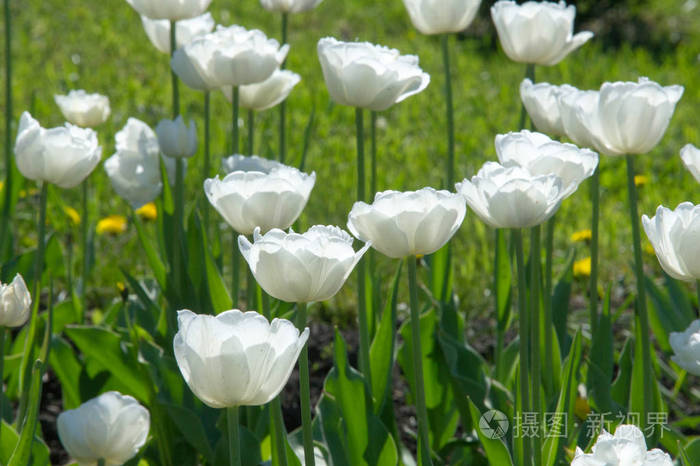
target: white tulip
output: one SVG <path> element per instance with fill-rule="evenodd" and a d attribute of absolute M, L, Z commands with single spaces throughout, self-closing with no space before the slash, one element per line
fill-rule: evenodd
<path fill-rule="evenodd" d="M 575 90 L 559 96 L 559 112 L 561 119 L 562 126 L 567 137 L 580 147 L 584 147 L 593 148 L 606 155 L 613 155 L 602 142 L 603 136 L 598 111 L 600 95 L 600 91 L 585 91 Z"/>
<path fill-rule="evenodd" d="M 117 194 L 129 202 L 132 208 L 136 209 L 152 201 L 161 193 L 162 185 L 160 167 L 159 148 L 156 137 L 150 128 L 142 122 L 131 117 L 124 128 L 117 133 L 116 153 L 105 161 L 104 167 L 113 187 Z"/>
<path fill-rule="evenodd" d="M 372 243 L 373 248 L 390 258 L 401 258 L 413 255 L 426 255 L 435 252 L 447 243 L 455 233 L 462 223 L 466 214 L 466 206 L 463 198 L 458 194 L 426 187 L 417 191 L 400 192 L 396 191 L 386 191 L 377 193 L 373 203 L 355 202 L 349 214 L 347 226 L 351 233 L 360 240 Z"/>
<path fill-rule="evenodd" d="M 276 40 L 270 39 L 260 30 L 248 30 L 240 26 L 223 27 L 219 25 L 214 32 L 195 38 L 192 42 L 176 51 L 171 60 L 171 68 L 187 86 L 199 90 L 213 90 L 228 86 L 238 86 L 262 82 L 269 78 L 285 59 L 289 49 L 287 44 L 280 46 Z"/>
<path fill-rule="evenodd" d="M 51 183 L 63 188 L 71 188 L 76 186 L 86 178 L 100 161 L 101 153 L 101 148 L 98 144 L 97 135 L 93 130 L 80 128 L 68 123 L 63 127 L 44 129 L 39 124 L 26 110 L 21 117 L 15 147 L 15 154 L 17 167 L 24 177 L 34 180 Z"/>
<path fill-rule="evenodd" d="M 471 23 L 478 12 L 482 0 L 403 0 L 405 6 L 408 12 L 413 25 L 423 34 L 438 34 L 460 32 L 467 28 Z"/>
<path fill-rule="evenodd" d="M 700 279 L 700 244 L 697 239 L 700 235 L 700 206 L 696 206 L 689 202 L 680 203 L 674 211 L 662 206 L 658 206 L 655 217 L 642 216 L 642 224 L 663 269 L 671 276 L 677 279 L 687 281 L 694 281 Z"/>
<path fill-rule="evenodd" d="M 92 127 L 97 126 L 105 122 L 110 114 L 110 106 L 108 97 L 97 93 L 89 94 L 82 90 L 72 90 L 66 95 L 55 95 L 54 98 L 64 117 L 69 123 L 83 127 Z"/>
<path fill-rule="evenodd" d="M 544 82 L 535 84 L 529 79 L 524 79 L 520 86 L 520 93 L 521 99 L 531 119 L 538 131 L 545 133 L 551 136 L 565 136 L 565 132 L 559 109 L 559 98 L 577 90 L 575 88 L 566 84 L 560 86 L 554 85 Z"/>
<path fill-rule="evenodd" d="M 231 172 L 221 180 L 217 177 L 205 180 L 204 189 L 209 201 L 236 232 L 246 235 L 252 234 L 256 227 L 260 227 L 265 233 L 273 228 L 286 229 L 297 219 L 307 202 L 316 180 L 316 173 L 306 174 L 295 168 L 283 165 L 269 169 L 260 166 L 255 167 L 253 161 L 237 167 L 235 171 Z"/>
<path fill-rule="evenodd" d="M 313 9 L 323 1 L 321 0 L 260 0 L 262 7 L 269 11 L 285 13 L 298 13 L 307 11 Z"/>
<path fill-rule="evenodd" d="M 339 227 L 315 225 L 302 235 L 294 232 L 286 233 L 279 229 L 272 229 L 263 236 L 257 227 L 253 234 L 253 244 L 242 234 L 238 239 L 239 247 L 255 278 L 265 292 L 277 299 L 289 302 L 307 302 L 324 301 L 330 299 L 340 290 L 355 266 L 369 247 L 369 242 L 356 253 L 352 246 L 353 238 Z"/>
<path fill-rule="evenodd" d="M 227 157 L 222 160 L 222 168 L 226 174 L 236 171 L 250 172 L 254 171 L 269 174 L 272 169 L 289 167 L 272 159 L 263 158 L 256 155 L 250 156 L 246 156 L 239 154 L 234 154 L 234 155 Z"/>
<path fill-rule="evenodd" d="M 513 61 L 548 66 L 557 64 L 569 54 L 593 37 L 593 33 L 588 31 L 573 34 L 574 21 L 577 9 L 572 5 L 567 6 L 564 2 L 539 2 L 529 1 L 519 5 L 514 1 L 499 0 L 491 8 L 491 15 L 499 37 L 502 48 L 508 57 Z"/>
<path fill-rule="evenodd" d="M 598 154 L 587 149 L 580 149 L 572 144 L 554 141 L 544 134 L 524 130 L 520 132 L 496 136 L 495 145 L 500 163 L 505 166 L 514 165 L 526 168 L 533 176 L 553 174 L 562 179 L 563 188 L 567 195 L 573 194 L 581 183 L 593 174 L 598 164 Z"/>
<path fill-rule="evenodd" d="M 101 459 L 105 460 L 105 464 L 111 466 L 122 465 L 137 454 L 146 442 L 150 426 L 150 416 L 148 411 L 133 398 L 111 390 L 82 404 L 76 409 L 65 411 L 59 414 L 57 421 L 58 436 L 69 455 L 81 465 L 94 465 Z"/>
<path fill-rule="evenodd" d="M 200 16 L 176 22 L 176 48 L 180 48 L 188 44 L 197 37 L 209 33 L 214 29 L 215 23 L 211 13 L 208 12 Z M 144 29 L 149 39 L 156 49 L 163 53 L 171 54 L 170 39 L 170 20 L 154 20 L 142 15 L 141 18 Z"/>
<path fill-rule="evenodd" d="M 599 435 L 590 453 L 586 455 L 578 446 L 571 466 L 672 466 L 672 461 L 669 455 L 658 449 L 647 450 L 645 436 L 639 428 L 633 425 L 618 425 L 613 436 L 604 429 Z"/>
<path fill-rule="evenodd" d="M 400 55 L 398 50 L 365 42 L 344 42 L 328 37 L 320 40 L 317 47 L 324 78 L 331 98 L 338 104 L 378 111 L 386 110 L 393 105 L 425 89 L 430 81 L 430 76 L 419 67 L 418 57 L 411 55 Z"/>
<path fill-rule="evenodd" d="M 177 21 L 196 17 L 202 15 L 208 7 L 212 0 L 126 0 L 138 13 L 151 19 L 160 20 L 170 20 Z"/>
<path fill-rule="evenodd" d="M 189 128 L 186 126 L 184 120 L 181 115 L 174 120 L 162 119 L 156 127 L 156 132 L 161 152 L 168 157 L 175 158 L 187 158 L 191 157 L 196 153 L 198 144 L 196 128 L 193 120 L 190 120 Z"/>
<path fill-rule="evenodd" d="M 178 331 L 174 339 L 174 351 L 178 366 L 188 386 L 201 401 L 212 408 L 222 408 L 263 405 L 275 398 L 287 382 L 302 348 L 306 342 L 310 331 L 307 327 L 302 334 L 290 321 L 283 319 L 273 319 L 271 323 L 259 313 L 252 311 L 229 310 L 215 316 L 195 314 L 188 310 L 180 310 L 178 314 Z"/>
<path fill-rule="evenodd" d="M 239 104 L 242 108 L 260 111 L 268 109 L 277 105 L 287 98 L 294 87 L 300 82 L 301 78 L 298 74 L 287 70 L 281 70 L 277 69 L 269 78 L 262 82 L 253 84 L 245 85 L 239 87 Z M 221 89 L 230 103 L 232 100 L 232 87 L 225 87 Z"/>
<path fill-rule="evenodd" d="M 16 274 L 13 280 L 8 284 L 4 284 L 0 283 L 0 327 L 18 327 L 23 325 L 28 319 L 30 315 L 32 301 L 31 296 L 21 275 Z"/>
<path fill-rule="evenodd" d="M 669 335 L 669 342 L 675 354 L 670 358 L 683 369 L 696 376 L 700 376 L 700 319 L 692 322 L 688 328 L 682 332 L 671 332 Z"/>
<path fill-rule="evenodd" d="M 495 228 L 529 228 L 543 223 L 556 213 L 562 201 L 568 194 L 561 179 L 556 175 L 534 175 L 524 168 L 517 166 L 504 167 L 495 162 L 487 162 L 471 180 L 465 179 L 456 185 L 457 191 L 464 195 L 469 206 L 484 222 Z"/>
<path fill-rule="evenodd" d="M 691 144 L 686 144 L 681 150 L 681 158 L 683 162 L 686 167 L 697 181 L 700 182 L 700 149 Z"/>

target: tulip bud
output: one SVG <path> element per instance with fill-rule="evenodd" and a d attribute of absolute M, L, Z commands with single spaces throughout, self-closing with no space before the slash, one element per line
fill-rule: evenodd
<path fill-rule="evenodd" d="M 700 182 L 700 149 L 691 144 L 686 144 L 681 150 L 681 158 L 683 162 L 686 167 L 691 173 L 696 180 L 696 181 Z"/>
<path fill-rule="evenodd" d="M 270 230 L 264 236 L 260 234 L 260 228 L 255 228 L 253 244 L 242 234 L 238 239 L 239 247 L 256 280 L 264 290 L 274 298 L 289 302 L 311 302 L 328 300 L 336 294 L 345 282 L 355 266 L 369 247 L 369 242 L 356 253 L 352 247 L 353 238 L 339 227 L 315 225 L 302 234 L 292 232 L 288 234 L 279 229 Z"/>
<path fill-rule="evenodd" d="M 178 21 L 202 15 L 212 1 L 210 0 L 126 0 L 138 13 L 154 20 L 167 20 Z"/>
<path fill-rule="evenodd" d="M 286 99 L 294 87 L 300 82 L 301 78 L 298 74 L 287 70 L 280 70 L 278 69 L 266 80 L 262 82 L 253 84 L 240 86 L 239 91 L 239 104 L 242 108 L 260 111 L 268 109 L 277 105 Z M 230 103 L 232 100 L 232 87 L 225 87 L 221 89 Z"/>
<path fill-rule="evenodd" d="M 308 327 L 301 333 L 290 321 L 283 319 L 273 319 L 271 323 L 256 311 L 229 310 L 215 316 L 195 314 L 188 310 L 180 310 L 178 314 L 178 331 L 174 339 L 174 351 L 178 366 L 188 386 L 201 401 L 212 408 L 224 408 L 240 406 L 253 406 L 266 404 L 277 396 L 286 384 L 309 334 Z"/>
<path fill-rule="evenodd" d="M 478 12 L 482 0 L 403 0 L 405 6 L 408 12 L 413 25 L 423 34 L 440 34 L 461 32 L 469 26 Z"/>
<path fill-rule="evenodd" d="M 136 455 L 146 442 L 150 426 L 150 416 L 148 410 L 139 404 L 133 397 L 110 391 L 103 394 L 84 403 L 75 409 L 62 412 L 57 418 L 57 427 L 59 438 L 69 455 L 82 464 L 95 464 L 102 458 L 107 465 L 121 465 Z"/>
<path fill-rule="evenodd" d="M 462 223 L 466 214 L 466 206 L 463 198 L 458 194 L 426 187 L 417 191 L 400 192 L 394 191 L 377 192 L 373 203 L 355 202 L 348 216 L 348 228 L 355 237 L 363 241 L 371 242 L 374 249 L 391 258 L 401 258 L 413 255 L 424 255 L 433 253 L 446 244 Z"/>
<path fill-rule="evenodd" d="M 520 86 L 520 91 L 521 99 L 534 125 L 539 131 L 554 137 L 559 136 L 564 136 L 565 132 L 559 109 L 559 97 L 578 90 L 575 88 L 566 84 L 559 86 L 552 85 L 548 83 L 540 83 L 534 84 L 529 79 L 525 79 Z"/>
<path fill-rule="evenodd" d="M 322 0 L 261 0 L 261 4 L 266 10 L 275 12 L 288 13 L 298 13 L 307 11 L 312 9 L 322 2 Z"/>
<path fill-rule="evenodd" d="M 30 313 L 32 300 L 31 296 L 21 275 L 17 274 L 10 284 L 0 284 L 0 327 L 17 327 L 21 326 L 28 320 Z"/>
<path fill-rule="evenodd" d="M 585 454 L 578 446 L 571 466 L 625 465 L 638 464 L 648 466 L 672 466 L 673 462 L 668 454 L 658 449 L 653 449 L 648 451 L 644 434 L 636 425 L 620 425 L 616 428 L 614 436 L 603 429 L 592 448 L 591 453 Z"/>
<path fill-rule="evenodd" d="M 101 148 L 98 144 L 96 133 L 90 129 L 83 129 L 68 123 L 63 127 L 44 129 L 39 124 L 26 110 L 21 117 L 15 147 L 15 155 L 18 170 L 27 178 L 37 181 L 53 183 L 62 188 L 72 188 L 81 183 L 92 171 L 99 162 L 101 155 Z"/>
<path fill-rule="evenodd" d="M 190 43 L 196 37 L 209 33 L 214 29 L 215 22 L 210 12 L 204 14 L 187 20 L 176 21 L 176 48 L 180 48 Z M 141 18 L 144 29 L 151 43 L 162 53 L 171 54 L 170 43 L 170 20 L 154 20 L 142 15 Z"/>
<path fill-rule="evenodd" d="M 182 116 L 178 116 L 175 120 L 162 119 L 156 127 L 156 132 L 161 152 L 167 157 L 176 158 L 187 158 L 191 157 L 196 153 L 198 144 L 195 123 L 191 120 L 188 128 L 185 124 Z"/>
<path fill-rule="evenodd" d="M 573 51 L 581 46 L 593 37 L 593 33 L 588 31 L 573 34 L 574 21 L 577 9 L 572 5 L 567 6 L 564 2 L 541 2 L 529 1 L 519 5 L 513 1 L 499 0 L 491 8 L 491 15 L 504 51 L 511 60 L 518 62 L 549 66 L 557 64 Z"/>
<path fill-rule="evenodd" d="M 669 342 L 675 354 L 670 358 L 683 369 L 696 376 L 700 376 L 700 319 L 692 322 L 688 328 L 682 332 L 671 332 L 669 335 Z"/>
<path fill-rule="evenodd" d="M 425 89 L 430 81 L 430 76 L 418 66 L 418 57 L 411 55 L 400 55 L 398 50 L 363 42 L 344 42 L 328 37 L 320 40 L 317 46 L 319 58 L 327 87 L 332 99 L 338 104 L 378 111 L 386 110 L 393 105 Z"/>
<path fill-rule="evenodd" d="M 105 122 L 110 114 L 110 106 L 108 97 L 96 93 L 92 94 L 88 94 L 83 90 L 72 90 L 66 95 L 55 95 L 54 98 L 64 117 L 70 123 L 82 127 L 92 127 L 97 126 Z"/>

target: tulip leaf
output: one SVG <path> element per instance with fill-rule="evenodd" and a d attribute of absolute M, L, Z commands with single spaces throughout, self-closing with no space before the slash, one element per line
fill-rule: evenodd
<path fill-rule="evenodd" d="M 575 255 L 571 250 L 564 271 L 555 286 L 552 298 L 552 318 L 556 331 L 561 355 L 568 354 L 571 338 L 567 332 L 567 323 L 573 280 L 573 266 Z"/>
<path fill-rule="evenodd" d="M 56 334 L 53 338 L 52 349 L 49 360 L 52 369 L 61 383 L 61 390 L 64 410 L 73 409 L 79 406 L 81 401 L 79 386 L 80 375 L 82 368 L 71 347 L 66 340 Z"/>
<path fill-rule="evenodd" d="M 469 345 L 452 338 L 442 327 L 438 332 L 438 340 L 452 380 L 455 388 L 456 400 L 465 400 L 467 396 L 478 406 L 480 410 L 484 410 L 486 397 L 490 385 L 485 373 L 485 363 L 480 354 Z M 463 418 L 469 419 L 468 406 L 463 406 Z"/>
<path fill-rule="evenodd" d="M 632 346 L 634 340 L 630 337 L 625 343 L 623 347 L 617 362 L 619 368 L 617 377 L 612 384 L 611 389 L 611 394 L 614 401 L 623 406 L 628 402 L 631 382 L 632 378 L 633 352 Z"/>
<path fill-rule="evenodd" d="M 167 290 L 167 278 L 166 269 L 151 240 L 146 234 L 141 219 L 137 216 L 133 216 L 132 220 L 136 228 L 139 240 L 142 247 L 151 270 L 161 290 Z"/>
<path fill-rule="evenodd" d="M 684 292 L 679 287 L 675 280 L 666 275 L 666 289 L 662 291 L 649 277 L 645 275 L 645 284 L 649 301 L 649 315 L 650 325 L 661 349 L 665 352 L 671 352 L 669 337 L 670 332 L 680 332 L 686 329 L 694 319 L 694 315 L 688 299 Z"/>
<path fill-rule="evenodd" d="M 89 361 L 91 361 L 103 370 L 107 371 L 113 375 L 121 387 L 121 391 L 147 403 L 152 399 L 153 389 L 149 378 L 145 377 L 138 363 L 131 353 L 124 351 L 130 344 L 122 341 L 121 336 L 114 332 L 103 328 L 86 326 L 68 326 L 65 330 L 66 335 L 72 340 Z"/>
<path fill-rule="evenodd" d="M 591 348 L 588 369 L 588 385 L 590 389 L 589 396 L 594 401 L 599 412 L 613 412 L 613 403 L 611 393 L 611 388 L 614 365 L 614 356 L 613 337 L 611 317 L 611 286 L 607 286 L 602 312 L 599 317 Z"/>
<path fill-rule="evenodd" d="M 9 424 L 3 420 L 2 423 L 2 434 L 0 438 L 0 464 L 8 464 L 13 451 L 18 442 L 20 437 L 13 425 Z M 39 437 L 35 435 L 31 449 L 31 459 L 28 465 L 44 466 L 50 464 L 49 455 L 49 449 L 45 442 Z"/>
<path fill-rule="evenodd" d="M 9 460 L 6 464 L 9 466 L 25 466 L 31 464 L 33 445 L 35 438 L 36 426 L 38 422 L 39 407 L 41 399 L 42 383 L 42 377 L 44 370 L 44 363 L 40 360 L 36 360 L 32 369 L 31 378 L 31 383 L 29 395 L 28 407 L 25 417 L 21 421 L 21 427 L 19 439 Z"/>
<path fill-rule="evenodd" d="M 513 461 L 507 447 L 501 438 L 493 438 L 493 435 L 485 435 L 482 429 L 482 413 L 472 401 L 468 399 L 470 413 L 473 420 L 480 420 L 476 427 L 476 431 L 480 441 L 486 453 L 490 465 L 513 465 Z"/>
<path fill-rule="evenodd" d="M 510 326 L 512 320 L 511 303 L 511 294 L 512 274 L 510 256 L 508 252 L 508 246 L 504 229 L 497 229 L 495 232 L 496 251 L 494 279 L 494 292 L 496 296 L 497 304 L 497 324 L 501 332 L 506 332 Z"/>
<path fill-rule="evenodd" d="M 437 300 L 441 302 L 446 302 L 451 295 L 452 291 L 452 275 L 451 256 L 450 252 L 451 246 L 449 243 L 428 257 L 430 276 L 430 288 L 432 296 Z"/>
<path fill-rule="evenodd" d="M 177 427 L 184 437 L 186 441 L 200 453 L 206 457 L 209 462 L 213 461 L 214 457 L 214 452 L 209 442 L 208 437 L 200 418 L 198 414 L 191 410 L 183 406 L 168 403 L 164 405 L 172 421 Z"/>

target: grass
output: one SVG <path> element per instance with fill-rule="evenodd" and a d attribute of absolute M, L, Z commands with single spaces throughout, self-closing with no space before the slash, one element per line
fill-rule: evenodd
<path fill-rule="evenodd" d="M 380 2 L 361 0 L 340 2 L 326 1 L 312 12 L 291 17 L 289 67 L 303 78 L 288 100 L 289 123 L 288 160 L 299 163 L 306 123 L 313 109 L 317 118 L 305 167 L 317 172 L 317 184 L 302 219 L 303 224 L 344 224 L 354 199 L 355 160 L 353 110 L 330 103 L 316 55 L 316 42 L 324 36 L 377 42 L 419 56 L 424 69 L 433 79 L 427 90 L 381 114 L 382 123 L 378 133 L 379 189 L 407 190 L 442 185 L 446 141 L 444 135 L 443 80 L 439 38 L 420 35 L 412 26 L 400 1 Z M 52 96 L 78 87 L 110 96 L 113 116 L 98 130 L 104 159 L 114 153 L 114 134 L 133 116 L 155 127 L 159 119 L 170 116 L 170 89 L 168 59 L 149 43 L 138 16 L 125 1 L 98 2 L 25 0 L 12 2 L 15 99 L 16 122 L 22 110 L 30 110 L 45 128 L 64 122 Z M 666 21 L 683 19 L 677 28 L 682 34 L 681 44 L 671 53 L 660 56 L 644 48 L 605 49 L 594 39 L 559 65 L 537 69 L 537 80 L 571 84 L 580 88 L 598 88 L 603 81 L 634 80 L 643 75 L 663 84 L 683 84 L 686 89 L 666 136 L 653 152 L 638 158 L 638 171 L 650 178 L 640 193 L 640 213 L 652 214 L 659 203 L 672 207 L 685 200 L 696 201 L 698 186 L 681 163 L 678 151 L 688 141 L 700 146 L 700 129 L 697 125 L 697 104 L 700 99 L 700 40 L 697 25 L 683 17 L 680 0 L 653 1 L 654 11 L 664 11 Z M 495 160 L 494 135 L 517 129 L 520 107 L 518 88 L 525 66 L 510 62 L 488 37 L 451 38 L 455 111 L 457 180 L 472 176 L 486 160 Z M 601 184 L 601 283 L 616 282 L 629 286 L 633 283 L 631 237 L 627 219 L 623 158 L 603 158 Z M 481 315 L 490 305 L 492 233 L 470 212 L 453 246 L 458 270 L 457 288 L 468 316 Z M 119 265 L 139 276 L 149 275 L 132 225 L 124 236 L 98 236 L 92 282 L 97 291 L 90 296 L 94 307 L 103 307 L 120 294 L 116 283 L 122 280 Z M 280 35 L 281 19 L 261 8 L 256 0 L 240 2 L 215 0 L 210 9 L 218 23 L 260 28 L 273 38 Z M 569 239 L 573 231 L 589 227 L 590 210 L 586 185 L 561 207 L 556 235 L 555 271 L 561 270 L 572 245 Z M 101 166 L 91 177 L 91 222 L 111 214 L 129 215 L 129 206 L 116 196 Z M 48 219 L 64 245 L 79 238 L 79 227 L 71 225 L 61 206 L 79 207 L 79 188 L 71 190 L 51 190 Z M 230 152 L 230 107 L 221 93 L 212 95 L 213 163 Z M 32 182 L 26 184 L 27 195 L 18 206 L 14 231 L 21 251 L 37 243 L 34 225 L 37 204 Z M 277 138 L 277 111 L 271 110 L 258 115 L 256 152 L 274 158 Z M 194 119 L 202 133 L 203 94 L 180 86 L 183 116 Z M 190 204 L 202 198 L 201 152 L 189 161 L 186 198 Z M 334 309 L 352 313 L 353 285 L 348 286 L 330 305 Z M 647 266 L 658 270 L 655 257 L 645 256 Z M 393 265 L 380 259 L 380 266 L 390 275 Z M 220 225 L 228 244 L 228 226 Z M 587 254 L 585 248 L 578 247 L 579 258 Z"/>

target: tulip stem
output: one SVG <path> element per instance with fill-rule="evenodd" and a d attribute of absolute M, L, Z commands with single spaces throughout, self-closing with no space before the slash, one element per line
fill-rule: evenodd
<path fill-rule="evenodd" d="M 531 279 L 530 284 L 530 319 L 530 331 L 531 337 L 530 346 L 532 409 L 536 415 L 537 431 L 532 438 L 533 444 L 533 458 L 536 465 L 542 464 L 540 427 L 543 417 L 540 400 L 540 385 L 542 380 L 541 371 L 540 340 L 540 291 L 541 281 L 540 277 L 541 261 L 541 228 L 539 224 L 531 229 L 530 262 Z"/>
<path fill-rule="evenodd" d="M 519 350 L 520 362 L 519 366 L 520 382 L 520 392 L 521 402 L 517 413 L 522 420 L 523 414 L 530 411 L 529 382 L 529 359 L 528 355 L 529 349 L 529 331 L 526 292 L 526 267 L 524 259 L 522 233 L 520 229 L 513 229 L 513 237 L 515 245 L 518 280 L 519 334 Z M 523 443 L 523 452 L 524 464 L 531 464 L 531 458 L 530 438 L 521 435 Z"/>
<path fill-rule="evenodd" d="M 172 92 L 173 116 L 174 120 L 180 113 L 179 93 L 178 84 L 178 78 L 174 71 L 170 65 L 171 70 Z M 176 38 L 176 22 L 171 20 L 170 25 L 170 44 L 171 58 L 174 53 L 177 47 Z"/>
<path fill-rule="evenodd" d="M 598 252 L 599 230 L 599 193 L 600 171 L 600 166 L 599 164 L 591 178 L 590 190 L 592 209 L 591 234 L 591 242 L 590 246 L 591 260 L 591 270 L 589 286 L 589 306 L 591 335 L 595 334 L 598 321 L 598 288 L 597 284 L 598 272 Z"/>
<path fill-rule="evenodd" d="M 305 466 L 315 466 L 312 425 L 311 412 L 308 349 L 308 340 L 301 351 L 299 359 L 300 395 L 300 404 L 302 420 L 303 437 Z M 298 314 L 297 317 L 297 326 L 302 333 L 307 323 L 307 303 L 297 303 Z"/>
<path fill-rule="evenodd" d="M 371 387 L 370 359 L 369 354 L 369 335 L 366 305 L 366 285 L 365 281 L 366 271 L 365 259 L 360 259 L 357 268 L 358 290 L 358 314 L 359 336 L 360 369 L 364 376 L 368 387 Z M 365 171 L 364 148 L 364 131 L 363 110 L 359 107 L 355 109 L 356 115 L 357 160 L 357 197 L 358 201 L 365 201 Z"/>
<path fill-rule="evenodd" d="M 247 117 L 248 117 L 248 141 L 247 154 L 251 157 L 254 153 L 254 135 L 255 115 L 253 109 L 249 109 Z"/>
<path fill-rule="evenodd" d="M 106 462 L 104 458 L 100 458 L 97 462 L 97 466 L 106 466 Z"/>
<path fill-rule="evenodd" d="M 545 284 L 544 307 L 544 351 L 545 356 L 544 379 L 545 384 L 548 394 L 551 394 L 553 389 L 552 378 L 553 371 L 551 354 L 553 350 L 553 326 L 552 303 L 553 273 L 553 248 L 556 217 L 552 216 L 547 223 L 545 246 L 546 253 L 545 264 Z"/>
<path fill-rule="evenodd" d="M 526 64 L 525 77 L 529 79 L 534 83 L 535 81 L 535 64 Z M 525 125 L 527 117 L 527 113 L 524 102 L 521 107 L 520 123 L 518 129 L 519 130 L 525 129 Z"/>
<path fill-rule="evenodd" d="M 493 279 L 494 297 L 494 307 L 496 311 L 497 318 L 496 335 L 496 344 L 494 353 L 495 363 L 494 373 L 496 374 L 496 379 L 501 380 L 502 360 L 502 351 L 504 343 L 504 333 L 506 329 L 507 319 L 501 319 L 500 311 L 500 302 L 501 294 L 506 291 L 500 288 L 499 274 L 500 274 L 499 266 L 503 252 L 501 246 L 501 238 L 503 234 L 503 229 L 494 229 L 494 246 L 495 250 L 494 259 Z"/>
<path fill-rule="evenodd" d="M 82 209 L 81 232 L 81 246 L 83 255 L 81 289 L 80 297 L 81 303 L 80 310 L 79 323 L 83 324 L 87 311 L 87 282 L 89 274 L 90 260 L 88 241 L 89 230 L 88 229 L 89 223 L 88 219 L 89 215 L 88 208 L 88 176 L 81 184 L 81 205 Z"/>
<path fill-rule="evenodd" d="M 4 397 L 4 368 L 5 344 L 6 330 L 4 326 L 0 326 L 0 396 Z M 0 438 L 1 440 L 2 426 L 2 422 L 4 413 L 3 411 L 4 403 L 1 402 L 3 398 L 0 398 Z"/>
<path fill-rule="evenodd" d="M 417 260 L 416 256 L 411 256 L 407 258 L 408 264 L 408 270 L 410 301 L 410 315 L 412 338 L 413 369 L 416 389 L 416 407 L 418 422 L 419 437 L 420 465 L 425 466 L 432 465 L 430 452 L 428 416 L 426 407 L 421 345 L 420 314 L 418 298 L 418 292 L 416 272 L 417 264 Z"/>
<path fill-rule="evenodd" d="M 210 165 L 210 92 L 205 90 L 204 95 L 204 154 L 203 175 L 202 179 L 206 180 L 210 175 L 211 170 Z M 209 233 L 209 220 L 210 202 L 203 202 L 203 220 L 205 228 L 205 232 Z"/>
<path fill-rule="evenodd" d="M 696 291 L 698 299 L 698 315 L 700 315 L 700 280 L 696 280 Z"/>
<path fill-rule="evenodd" d="M 239 420 L 239 407 L 237 406 L 226 408 L 227 415 L 229 452 L 229 461 L 231 466 L 242 466 L 241 455 L 240 435 Z"/>
<path fill-rule="evenodd" d="M 285 163 L 286 157 L 286 102 L 284 99 L 279 106 L 279 160 L 281 163 Z M 287 44 L 288 22 L 288 13 L 282 13 L 281 18 L 281 23 L 282 45 Z M 280 69 L 286 69 L 286 56 L 285 59 L 280 65 Z"/>
<path fill-rule="evenodd" d="M 371 142 L 371 163 L 370 186 L 370 198 L 373 198 L 377 191 L 377 147 L 376 134 L 377 116 L 377 112 L 373 111 L 371 113 L 371 124 L 370 128 Z"/>
<path fill-rule="evenodd" d="M 638 213 L 636 187 L 634 181 L 634 159 L 632 155 L 626 155 L 630 219 L 632 224 L 636 278 L 637 284 L 637 297 L 638 325 L 641 327 L 637 333 L 641 336 L 641 344 L 643 364 L 643 398 L 644 402 L 641 420 L 643 431 L 646 431 L 648 414 L 652 408 L 653 398 L 652 384 L 657 382 L 652 378 L 651 353 L 651 345 L 649 335 L 649 324 L 646 303 L 644 276 L 641 247 L 640 220 Z"/>
<path fill-rule="evenodd" d="M 4 197 L 2 217 L 2 223 L 0 227 L 0 252 L 3 258 L 6 251 L 5 245 L 8 232 L 10 228 L 10 221 L 12 209 L 13 174 L 12 149 L 12 126 L 13 114 L 12 103 L 13 97 L 12 90 L 11 27 L 10 0 L 4 0 L 5 52 L 5 174 Z"/>
<path fill-rule="evenodd" d="M 232 231 L 232 288 L 231 290 L 232 304 L 234 308 L 239 308 L 239 293 L 240 271 L 240 264 L 239 255 L 240 255 L 237 238 L 237 233 L 234 231 Z"/>
<path fill-rule="evenodd" d="M 239 114 L 239 90 L 238 86 L 233 86 L 232 89 L 232 154 L 239 154 L 239 130 L 238 126 Z"/>
<path fill-rule="evenodd" d="M 184 264 L 181 245 L 183 229 L 184 205 L 184 160 L 179 157 L 175 159 L 176 165 L 175 196 L 175 209 L 174 213 L 175 223 L 175 227 L 173 231 L 173 274 L 176 290 L 182 291 L 182 268 Z M 171 320 L 170 324 L 173 335 L 177 327 L 175 313 L 170 312 Z"/>

